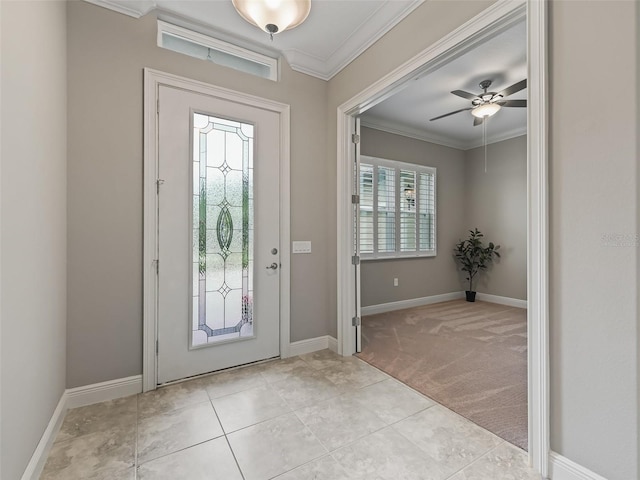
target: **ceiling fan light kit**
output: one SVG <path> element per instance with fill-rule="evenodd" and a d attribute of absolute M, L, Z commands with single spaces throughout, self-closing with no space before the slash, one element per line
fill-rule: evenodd
<path fill-rule="evenodd" d="M 490 117 L 497 113 L 501 107 L 498 103 L 486 103 L 478 106 L 472 109 L 471 112 L 472 115 L 478 118 Z"/>
<path fill-rule="evenodd" d="M 457 96 L 471 101 L 472 106 L 444 114 L 430 119 L 430 121 L 438 120 L 463 111 L 471 111 L 471 114 L 475 117 L 473 125 L 476 126 L 482 124 L 485 118 L 493 116 L 503 107 L 526 107 L 526 100 L 504 100 L 505 97 L 522 90 L 526 88 L 528 80 L 524 79 L 499 92 L 487 92 L 492 83 L 492 80 L 484 80 L 478 85 L 485 91 L 477 95 L 461 90 L 454 90 L 451 93 Z"/>
<path fill-rule="evenodd" d="M 232 0 L 232 3 L 237 12 L 248 22 L 258 27 L 270 35 L 272 40 L 274 34 L 294 28 L 302 23 L 308 17 L 311 7 L 311 0 Z"/>

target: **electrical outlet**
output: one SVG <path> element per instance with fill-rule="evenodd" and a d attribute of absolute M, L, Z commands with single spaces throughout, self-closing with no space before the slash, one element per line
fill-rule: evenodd
<path fill-rule="evenodd" d="M 393 283 L 394 287 L 398 287 L 399 283 L 398 278 L 394 278 Z"/>

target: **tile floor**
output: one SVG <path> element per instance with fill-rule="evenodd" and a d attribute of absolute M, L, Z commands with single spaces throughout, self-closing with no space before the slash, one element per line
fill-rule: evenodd
<path fill-rule="evenodd" d="M 198 480 L 202 479 L 239 480 L 501 480 L 532 480 L 541 478 L 526 467 L 527 455 L 522 451 L 354 357 L 345 358 L 326 350 L 302 356 L 245 367 L 162 388 L 156 391 L 71 410 L 67 414 L 40 479 L 127 480 Z"/>

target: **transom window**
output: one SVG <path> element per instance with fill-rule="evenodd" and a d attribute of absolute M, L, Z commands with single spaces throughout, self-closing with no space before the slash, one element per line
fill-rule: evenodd
<path fill-rule="evenodd" d="M 360 255 L 363 260 L 412 256 L 436 256 L 436 168 L 365 156 L 361 156 L 359 183 L 360 196 L 359 211 L 359 239 Z"/>

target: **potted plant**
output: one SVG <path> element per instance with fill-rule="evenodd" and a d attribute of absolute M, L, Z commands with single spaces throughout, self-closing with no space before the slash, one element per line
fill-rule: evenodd
<path fill-rule="evenodd" d="M 483 234 L 476 228 L 470 231 L 469 238 L 460 241 L 454 248 L 454 254 L 457 261 L 461 265 L 461 270 L 467 273 L 466 281 L 469 280 L 469 290 L 466 291 L 466 300 L 470 302 L 475 302 L 476 293 L 473 289 L 473 282 L 474 278 L 479 272 L 487 269 L 489 264 L 493 261 L 494 256 L 499 258 L 500 254 L 496 251 L 501 247 L 490 242 L 487 247 L 483 245 Z"/>

